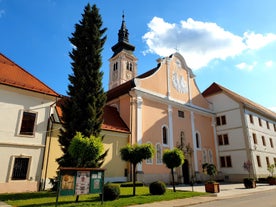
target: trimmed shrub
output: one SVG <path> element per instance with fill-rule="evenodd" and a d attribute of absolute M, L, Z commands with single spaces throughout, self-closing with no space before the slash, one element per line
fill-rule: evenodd
<path fill-rule="evenodd" d="M 151 183 L 149 186 L 149 188 L 150 194 L 155 195 L 163 195 L 166 191 L 166 186 L 164 182 L 160 181 L 158 181 Z"/>
<path fill-rule="evenodd" d="M 105 184 L 103 189 L 104 193 L 104 200 L 106 201 L 110 201 L 118 199 L 120 195 L 120 186 L 118 184 L 114 184 L 109 183 Z"/>

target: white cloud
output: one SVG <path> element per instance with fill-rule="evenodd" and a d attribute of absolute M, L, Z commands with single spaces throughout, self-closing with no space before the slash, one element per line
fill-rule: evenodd
<path fill-rule="evenodd" d="M 245 43 L 249 49 L 259 49 L 267 45 L 272 42 L 276 41 L 276 34 L 269 33 L 264 35 L 262 34 L 256 34 L 253 32 L 246 32 L 245 31 L 244 36 Z"/>
<path fill-rule="evenodd" d="M 194 69 L 198 69 L 207 65 L 211 61 L 215 59 L 224 59 L 238 55 L 248 49 L 258 49 L 276 40 L 276 34 L 271 34 L 271 33 L 264 35 L 260 34 L 256 34 L 253 32 L 245 32 L 243 36 L 239 36 L 227 31 L 215 23 L 198 21 L 194 20 L 190 18 L 185 21 L 181 21 L 180 24 L 164 22 L 164 19 L 155 16 L 148 24 L 149 31 L 142 37 L 149 48 L 143 53 L 154 53 L 161 56 L 167 56 L 176 51 L 177 50 L 183 55 L 187 62 L 188 66 Z M 249 69 L 254 67 L 254 65 L 247 67 Z M 238 67 L 245 67 L 241 65 Z"/>
<path fill-rule="evenodd" d="M 253 62 L 252 64 L 248 64 L 244 62 L 241 63 L 236 65 L 235 65 L 238 69 L 243 70 L 252 71 L 255 67 L 257 64 L 257 62 Z"/>
<path fill-rule="evenodd" d="M 273 61 L 271 60 L 266 62 L 265 63 L 266 67 L 270 67 L 269 68 L 273 66 Z"/>

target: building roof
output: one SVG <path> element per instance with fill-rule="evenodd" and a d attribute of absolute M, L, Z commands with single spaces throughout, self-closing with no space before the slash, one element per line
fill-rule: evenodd
<path fill-rule="evenodd" d="M 57 93 L 45 84 L 18 65 L 6 57 L 1 53 L 0 54 L 0 84 L 6 85 L 22 89 L 31 91 L 45 94 L 58 97 L 60 95 Z"/>
<path fill-rule="evenodd" d="M 103 123 L 101 129 L 104 130 L 119 132 L 126 133 L 130 133 L 130 130 L 120 116 L 120 115 L 116 108 L 111 106 L 106 105 L 104 108 L 103 121 Z M 62 112 L 61 105 L 65 103 L 66 99 L 68 99 L 69 98 L 65 96 L 63 97 L 57 101 L 56 108 L 57 113 L 60 119 L 61 121 L 62 119 Z"/>
<path fill-rule="evenodd" d="M 214 83 L 209 86 L 202 94 L 205 97 L 211 96 L 219 93 L 223 93 L 225 94 L 236 101 L 242 104 L 247 108 L 262 114 L 271 118 L 274 120 L 276 120 L 276 113 L 254 102 L 232 91 L 214 82 Z"/>
<path fill-rule="evenodd" d="M 130 90 L 136 86 L 135 83 L 135 78 L 132 79 L 116 87 L 111 89 L 112 90 L 107 91 L 107 101 L 113 100 L 114 99 L 129 92 Z M 136 77 L 137 78 L 145 78 L 151 75 L 158 70 L 158 69 L 160 65 L 159 63 L 157 67 L 150 70 Z"/>
<path fill-rule="evenodd" d="M 102 127 L 103 130 L 115 131 L 119 132 L 130 133 L 130 131 L 126 124 L 125 123 L 120 116 L 120 115 L 117 109 L 114 107 L 106 105 L 104 108 L 103 122 Z"/>

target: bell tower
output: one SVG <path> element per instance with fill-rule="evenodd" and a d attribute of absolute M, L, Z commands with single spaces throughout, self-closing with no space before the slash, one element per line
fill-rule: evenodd
<path fill-rule="evenodd" d="M 109 59 L 110 64 L 109 65 L 109 90 L 118 86 L 123 83 L 128 81 L 133 78 L 136 77 L 137 73 L 137 59 L 133 54 L 134 49 L 135 51 L 135 47 L 129 43 L 129 35 L 128 30 L 126 27 L 125 19 L 124 18 L 124 13 L 122 16 L 122 23 L 118 33 L 118 42 L 111 48 L 113 52 L 113 56 Z"/>

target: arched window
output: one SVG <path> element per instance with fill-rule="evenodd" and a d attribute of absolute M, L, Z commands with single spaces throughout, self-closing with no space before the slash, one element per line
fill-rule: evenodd
<path fill-rule="evenodd" d="M 211 149 L 208 149 L 209 163 L 213 163 L 212 164 L 214 163 L 213 158 L 213 154 Z"/>
<path fill-rule="evenodd" d="M 202 161 L 203 165 L 204 163 L 208 163 L 207 156 L 207 150 L 205 149 L 203 149 L 202 154 Z"/>
<path fill-rule="evenodd" d="M 129 70 L 132 71 L 132 63 L 129 63 Z"/>
<path fill-rule="evenodd" d="M 163 126 L 162 129 L 162 138 L 163 144 L 167 145 L 168 143 L 168 131 L 166 126 Z"/>
<path fill-rule="evenodd" d="M 195 139 L 196 143 L 196 148 L 199 149 L 201 148 L 201 141 L 200 134 L 197 132 L 196 131 L 195 137 L 196 141 Z"/>
<path fill-rule="evenodd" d="M 113 71 L 116 71 L 118 68 L 118 62 L 117 62 L 115 63 L 114 63 L 113 67 Z"/>
<path fill-rule="evenodd" d="M 150 158 L 146 160 L 146 164 L 153 164 L 153 160 L 154 159 Z M 147 142 L 147 144 L 153 144 L 151 142 Z"/>
<path fill-rule="evenodd" d="M 180 143 L 182 147 L 184 147 L 186 143 L 185 142 L 185 136 L 184 131 L 181 131 L 180 134 Z"/>
<path fill-rule="evenodd" d="M 162 164 L 162 151 L 161 144 L 157 143 L 159 144 L 156 144 L 156 164 Z"/>

